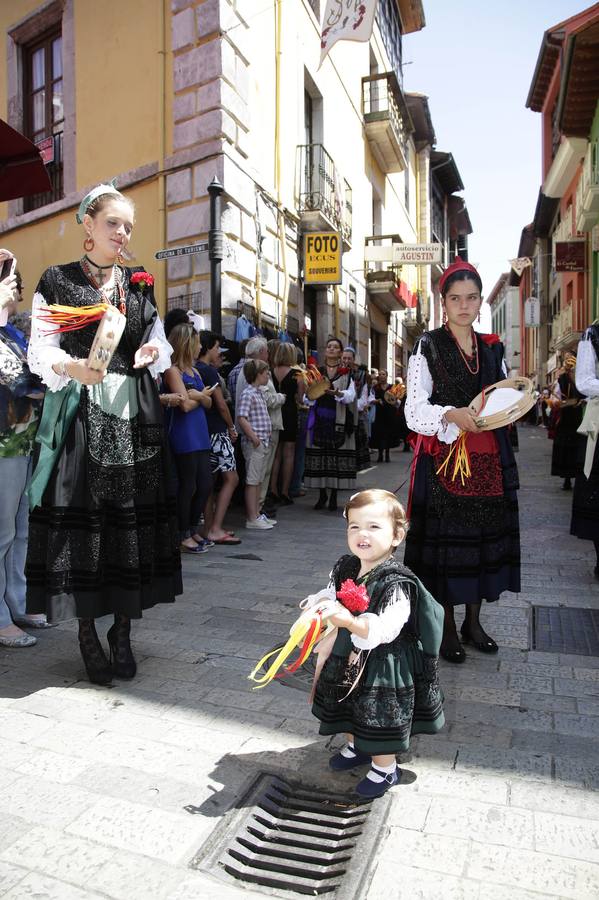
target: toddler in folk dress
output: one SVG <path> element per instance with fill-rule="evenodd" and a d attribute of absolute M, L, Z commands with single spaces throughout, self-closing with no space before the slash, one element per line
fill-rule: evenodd
<path fill-rule="evenodd" d="M 331 758 L 329 764 L 334 771 L 344 771 L 369 764 L 371 769 L 356 787 L 359 795 L 370 798 L 378 797 L 400 781 L 401 773 L 396 764 L 396 754 L 408 748 L 411 734 L 438 732 L 443 725 L 442 695 L 438 678 L 438 658 L 443 626 L 443 610 L 412 572 L 394 559 L 393 554 L 405 537 L 407 522 L 404 510 L 394 494 L 383 490 L 364 490 L 352 496 L 345 508 L 350 554 L 341 557 L 334 566 L 328 590 L 331 600 L 338 599 L 334 614 L 327 618 L 338 630 L 319 645 L 319 658 L 312 711 L 320 721 L 320 734 L 329 735 L 344 732 L 349 740 L 347 746 Z M 323 599 L 321 591 L 313 600 Z"/>

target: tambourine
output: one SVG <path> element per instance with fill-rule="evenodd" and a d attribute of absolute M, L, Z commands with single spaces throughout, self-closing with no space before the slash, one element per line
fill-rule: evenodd
<path fill-rule="evenodd" d="M 321 380 L 314 381 L 308 385 L 305 393 L 309 400 L 316 400 L 323 396 L 332 386 L 330 380 L 325 375 Z"/>
<path fill-rule="evenodd" d="M 394 406 L 404 398 L 406 394 L 406 385 L 398 385 L 396 389 L 390 389 L 384 392 L 384 400 L 390 405 Z"/>
<path fill-rule="evenodd" d="M 474 414 L 475 422 L 479 429 L 483 431 L 492 430 L 509 425 L 522 417 L 535 405 L 534 390 L 534 383 L 526 377 L 519 376 L 502 380 L 489 386 L 479 393 L 469 405 L 470 411 Z"/>
<path fill-rule="evenodd" d="M 94 370 L 105 372 L 118 346 L 126 325 L 126 317 L 115 307 L 110 306 L 100 320 L 98 326 L 87 361 L 88 367 Z"/>

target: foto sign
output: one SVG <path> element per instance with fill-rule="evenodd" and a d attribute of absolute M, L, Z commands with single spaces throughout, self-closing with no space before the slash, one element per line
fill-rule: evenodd
<path fill-rule="evenodd" d="M 422 265 L 441 264 L 443 257 L 443 249 L 442 245 L 438 243 L 424 244 L 413 244 L 393 243 L 393 265 Z"/>
<path fill-rule="evenodd" d="M 525 302 L 524 306 L 525 326 L 528 327 L 538 327 L 540 324 L 540 299 L 533 297 L 529 297 Z"/>
<path fill-rule="evenodd" d="M 304 284 L 342 284 L 342 240 L 340 232 L 306 232 L 304 236 Z"/>
<path fill-rule="evenodd" d="M 208 249 L 208 241 L 175 248 L 161 250 L 155 253 L 155 259 L 160 260 L 207 251 Z"/>

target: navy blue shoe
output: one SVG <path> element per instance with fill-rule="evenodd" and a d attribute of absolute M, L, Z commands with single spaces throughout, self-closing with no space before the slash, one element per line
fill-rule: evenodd
<path fill-rule="evenodd" d="M 329 767 L 335 771 L 347 771 L 357 767 L 371 763 L 371 756 L 360 751 L 354 750 L 354 756 L 350 757 L 345 756 L 340 752 L 336 754 L 329 759 Z"/>
<path fill-rule="evenodd" d="M 401 771 L 398 766 L 392 774 L 385 773 L 378 769 L 373 765 L 371 770 L 385 779 L 377 783 L 366 777 L 359 782 L 356 788 L 356 792 L 362 797 L 369 799 L 374 799 L 380 797 L 390 788 L 398 784 L 401 779 Z"/>

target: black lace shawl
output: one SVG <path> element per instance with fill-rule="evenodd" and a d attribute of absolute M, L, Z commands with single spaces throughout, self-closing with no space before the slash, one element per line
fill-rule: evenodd
<path fill-rule="evenodd" d="M 135 351 L 147 340 L 157 315 L 156 306 L 152 287 L 147 287 L 144 292 L 139 286 L 130 284 L 131 275 L 136 271 L 142 271 L 143 267 L 129 268 L 125 266 L 122 270 L 126 304 L 127 326 L 107 371 L 135 375 L 142 370 L 132 369 Z M 88 281 L 78 261 L 48 268 L 42 275 L 35 291 L 41 294 L 48 305 L 56 303 L 75 307 L 93 305 L 100 302 L 99 293 Z M 96 323 L 82 329 L 61 334 L 60 346 L 73 358 L 88 358 L 97 327 Z"/>

